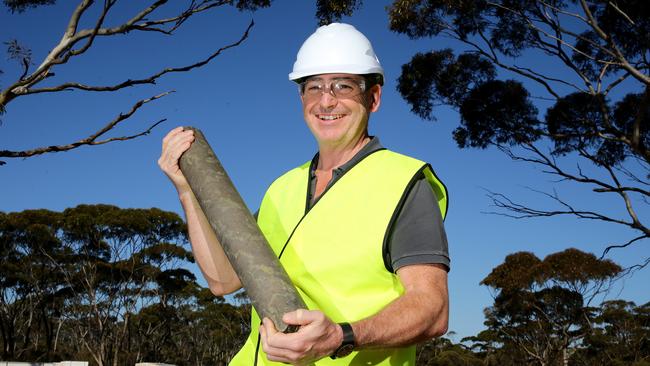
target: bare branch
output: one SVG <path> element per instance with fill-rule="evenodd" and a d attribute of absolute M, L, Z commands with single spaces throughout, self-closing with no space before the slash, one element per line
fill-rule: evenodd
<path fill-rule="evenodd" d="M 585 0 L 580 0 L 580 3 L 588 19 L 588 23 L 600 38 L 607 42 L 608 45 L 612 48 L 616 55 L 616 58 L 621 62 L 621 66 L 631 74 L 638 80 L 647 85 L 650 85 L 650 77 L 644 74 L 629 63 L 618 47 L 614 42 L 611 36 L 607 34 L 600 28 L 589 7 Z"/>
<path fill-rule="evenodd" d="M 623 244 L 617 245 L 611 245 L 607 247 L 606 247 L 601 256 L 600 259 L 601 260 L 608 254 L 610 250 L 620 248 L 625 248 L 640 240 L 650 238 L 650 236 L 646 235 L 644 235 L 632 239 L 627 242 Z"/>
<path fill-rule="evenodd" d="M 587 184 L 592 184 L 600 187 L 593 190 L 597 192 L 611 192 L 615 193 L 628 191 L 632 191 L 646 196 L 650 196 L 650 191 L 634 187 L 616 186 L 609 184 L 597 179 L 591 178 L 583 174 L 578 167 L 579 172 L 577 175 L 569 173 L 561 168 L 554 159 L 548 156 L 532 144 L 526 144 L 521 147 L 539 157 L 537 158 L 525 157 L 514 154 L 511 149 L 503 146 L 497 146 L 500 150 L 508 155 L 512 160 L 532 163 L 550 168 L 550 170 L 544 170 L 545 173 L 553 174 L 561 177 L 564 179 Z M 597 161 L 594 157 L 582 150 L 580 153 L 581 156 L 595 162 Z M 609 174 L 615 174 L 611 170 Z M 613 178 L 617 181 L 614 175 Z"/>
<path fill-rule="evenodd" d="M 602 94 L 605 96 L 607 96 L 611 90 L 629 77 L 630 75 L 629 73 L 625 73 L 614 81 L 608 85 L 608 86 Z M 608 65 L 605 65 L 599 78 L 603 78 L 601 77 L 603 76 L 605 72 L 605 67 Z M 600 90 L 600 85 L 598 89 Z M 599 80 L 599 85 L 600 83 L 600 79 Z"/>
<path fill-rule="evenodd" d="M 546 80 L 559 83 L 574 88 L 575 90 L 584 92 L 585 90 L 580 88 L 579 86 L 575 84 L 562 79 L 555 78 L 542 74 L 531 69 L 526 67 L 521 67 L 513 64 L 513 67 L 526 71 L 533 75 L 537 76 Z M 587 88 L 593 90 L 588 79 L 580 72 L 575 69 L 573 70 L 582 78 Z M 558 52 L 557 56 L 562 59 L 562 58 Z M 567 64 L 568 67 L 574 68 Z"/>
<path fill-rule="evenodd" d="M 171 34 L 187 20 L 191 16 L 197 13 L 205 11 L 211 8 L 229 4 L 229 0 L 223 0 L 218 2 L 210 1 L 202 1 L 200 4 L 196 5 L 192 2 L 186 11 L 177 16 L 153 21 L 147 21 L 133 25 L 136 30 L 159 30 L 167 34 Z M 167 30 L 163 30 L 158 28 L 154 28 L 155 25 L 162 25 L 170 23 L 175 23 L 171 29 Z"/>
<path fill-rule="evenodd" d="M 642 263 L 631 266 L 626 269 L 625 270 L 626 274 L 631 274 L 648 266 L 649 264 L 650 266 L 650 257 L 643 262 Z"/>
<path fill-rule="evenodd" d="M 634 187 L 623 187 L 620 182 L 614 171 L 611 167 L 606 165 L 604 167 L 610 175 L 616 186 L 616 190 L 612 192 L 619 194 L 623 200 L 625 204 L 628 214 L 632 220 L 634 227 L 646 233 L 645 234 L 650 236 L 650 230 L 643 225 L 640 221 L 632 205 L 631 201 L 627 192 L 634 192 L 648 195 L 650 192 L 645 191 Z M 581 150 L 581 156 L 583 153 Z"/>
<path fill-rule="evenodd" d="M 590 80 L 573 62 L 564 51 L 563 46 L 569 47 L 574 52 L 583 53 L 575 47 L 567 42 L 563 40 L 562 26 L 561 28 L 559 17 L 554 20 L 548 19 L 547 23 L 555 33 L 554 36 L 549 34 L 540 28 L 536 27 L 533 23 L 532 27 L 538 28 L 540 32 L 556 42 L 554 46 L 557 51 L 557 56 L 561 61 L 581 78 L 589 91 L 593 93 L 594 89 Z M 576 85 L 576 89 L 580 90 Z M 541 38 L 539 42 L 542 42 Z"/>
<path fill-rule="evenodd" d="M 180 67 L 170 68 L 166 68 L 146 78 L 138 79 L 130 79 L 115 85 L 109 86 L 91 86 L 73 82 L 66 83 L 52 87 L 27 90 L 24 94 L 34 94 L 50 92 L 56 92 L 68 89 L 77 89 L 87 91 L 110 92 L 137 85 L 146 84 L 155 84 L 157 79 L 168 73 L 186 72 L 204 66 L 226 50 L 238 46 L 248 38 L 250 31 L 254 25 L 254 21 L 251 21 L 247 28 L 238 41 L 222 47 L 204 59 L 193 64 Z"/>
<path fill-rule="evenodd" d="M 560 216 L 573 216 L 584 219 L 598 220 L 623 225 L 638 230 L 645 236 L 650 237 L 650 229 L 641 223 L 636 214 L 627 192 L 634 192 L 646 197 L 650 196 L 650 192 L 637 187 L 628 187 L 621 184 L 612 168 L 606 168 L 614 184 L 609 184 L 597 179 L 586 176 L 578 166 L 578 174 L 571 174 L 562 169 L 554 160 L 543 153 L 531 143 L 522 147 L 534 155 L 531 157 L 520 156 L 514 153 L 509 147 L 497 146 L 500 150 L 508 155 L 511 159 L 530 163 L 548 168 L 545 172 L 559 177 L 565 180 L 586 184 L 592 184 L 600 187 L 593 190 L 599 193 L 616 193 L 622 198 L 631 221 L 627 221 L 609 216 L 598 212 L 577 209 L 567 202 L 561 199 L 556 192 L 552 194 L 529 188 L 530 190 L 547 197 L 558 204 L 564 209 L 556 210 L 547 210 L 531 208 L 523 204 L 517 203 L 502 194 L 489 191 L 488 195 L 491 199 L 495 207 L 505 210 L 507 212 L 486 212 L 493 214 L 519 219 L 524 218 Z M 582 150 L 581 156 L 593 161 L 593 157 Z"/>
<path fill-rule="evenodd" d="M 578 13 L 575 13 L 567 11 L 552 5 L 543 0 L 539 0 L 539 3 L 543 5 L 545 7 L 551 9 L 556 13 L 566 15 L 580 20 L 586 23 L 587 23 L 587 19 Z"/>
<path fill-rule="evenodd" d="M 604 60 L 597 59 L 590 55 L 583 52 L 575 47 L 571 44 L 562 39 L 562 34 L 566 34 L 578 39 L 582 39 L 590 43 L 595 47 L 599 48 L 606 53 L 611 53 L 613 58 L 615 55 L 599 44 L 567 30 L 560 25 L 559 19 L 554 20 L 546 13 L 541 9 L 538 10 L 541 17 L 538 21 L 550 27 L 556 33 L 553 35 L 536 24 L 531 18 L 500 4 L 490 3 L 488 4 L 510 12 L 515 16 L 520 17 L 525 20 L 528 24 L 535 32 L 537 46 L 543 51 L 556 56 L 568 67 L 582 79 L 586 87 L 591 93 L 596 93 L 590 81 L 580 70 L 566 54 L 562 47 L 567 47 L 576 53 L 582 54 L 583 56 L 605 65 L 620 64 Z M 511 71 L 517 72 L 521 75 L 538 82 L 541 80 L 550 81 L 565 85 L 580 91 L 584 90 L 575 84 L 562 79 L 554 78 L 544 75 L 529 68 L 525 68 L 514 65 L 508 67 L 500 62 L 495 51 L 485 35 L 479 29 L 478 34 L 487 46 L 491 55 L 490 59 L 496 64 Z M 454 37 L 477 48 L 481 48 L 480 46 L 460 37 Z M 542 34 L 552 40 L 555 44 L 544 41 L 538 34 Z M 541 84 L 550 92 L 550 84 Z M 558 12 L 559 9 L 549 6 L 554 12 Z M 581 20 L 586 21 L 586 19 L 575 14 Z M 557 98 L 557 95 L 552 92 L 550 93 Z"/>
<path fill-rule="evenodd" d="M 635 26 L 636 25 L 632 19 L 624 12 L 617 6 L 615 2 L 609 1 L 608 4 L 609 5 L 614 9 L 621 15 L 622 15 L 624 19 L 625 19 L 633 26 Z"/>
<path fill-rule="evenodd" d="M 559 23 L 555 23 L 547 16 L 542 17 L 544 18 L 536 19 L 540 22 L 548 25 L 560 32 L 560 33 L 588 43 L 593 47 L 615 58 L 616 58 L 616 54 L 611 50 L 592 40 L 563 27 Z M 619 65 L 619 63 L 604 60 L 600 60 L 575 48 L 573 45 L 552 35 L 538 26 L 529 18 L 522 16 L 529 24 L 534 29 L 539 31 L 554 41 L 560 41 L 574 52 L 578 53 L 598 63 Z M 574 13 L 559 11 L 561 10 L 543 2 L 539 2 L 547 7 L 557 12 L 571 15 L 572 13 L 577 18 L 588 24 L 587 19 Z M 517 15 L 518 13 L 509 8 L 500 5 L 498 6 L 513 13 L 513 15 Z M 543 42 L 543 46 L 549 46 L 550 44 L 546 42 Z"/>
<path fill-rule="evenodd" d="M 615 168 L 625 175 L 632 181 L 638 184 L 639 184 L 650 187 L 650 183 L 646 180 L 641 179 L 634 173 L 625 167 L 621 166 Z M 641 161 L 641 160 L 637 158 L 636 161 Z"/>
<path fill-rule="evenodd" d="M 247 39 L 254 24 L 252 20 L 237 41 L 219 48 L 199 61 L 176 67 L 166 67 L 141 78 L 130 78 L 111 85 L 88 85 L 75 81 L 64 82 L 58 85 L 38 88 L 37 84 L 55 75 L 52 71 L 56 66 L 65 64 L 73 57 L 82 55 L 92 47 L 96 38 L 100 36 L 111 36 L 136 31 L 160 32 L 171 34 L 193 15 L 219 6 L 232 4 L 232 0 L 194 0 L 186 3 L 186 7 L 175 15 L 159 18 L 151 16 L 157 9 L 170 2 L 166 0 L 149 0 L 138 12 L 123 23 L 113 27 L 105 27 L 104 24 L 117 0 L 103 0 L 98 12 L 92 28 L 79 30 L 82 19 L 87 15 L 88 11 L 96 2 L 92 0 L 82 0 L 72 13 L 61 39 L 41 62 L 36 70 L 28 74 L 29 62 L 24 62 L 24 71 L 21 78 L 5 89 L 0 90 L 0 114 L 4 113 L 8 104 L 19 96 L 31 94 L 54 92 L 77 89 L 86 91 L 109 92 L 144 84 L 154 84 L 165 74 L 187 72 L 206 65 L 226 50 L 240 45 Z M 98 145 L 116 141 L 128 140 L 147 134 L 165 119 L 153 123 L 149 128 L 135 135 L 109 138 L 101 138 L 104 134 L 129 117 L 143 105 L 168 94 L 164 93 L 151 98 L 140 100 L 127 114 L 122 114 L 94 134 L 70 144 L 56 145 L 20 151 L 0 150 L 0 157 L 14 158 L 35 156 L 45 153 L 71 150 L 83 145 Z M 0 160 L 0 165 L 6 164 Z"/>
<path fill-rule="evenodd" d="M 18 151 L 0 150 L 0 157 L 12 158 L 29 157 L 46 153 L 72 150 L 81 146 L 88 145 L 100 145 L 115 141 L 124 141 L 133 139 L 150 133 L 152 129 L 167 119 L 162 119 L 149 126 L 146 130 L 134 135 L 109 138 L 102 140 L 97 140 L 102 136 L 113 129 L 120 123 L 129 118 L 145 104 L 163 97 L 172 92 L 166 92 L 147 99 L 141 100 L 134 104 L 130 110 L 124 114 L 120 113 L 116 118 L 111 121 L 102 128 L 89 136 L 85 138 L 69 144 L 43 147 L 30 150 Z"/>
<path fill-rule="evenodd" d="M 61 62 L 64 63 L 68 61 L 70 57 L 74 56 L 79 55 L 85 52 L 90 48 L 94 41 L 101 27 L 110 8 L 114 5 L 116 0 L 107 0 L 103 9 L 99 17 L 94 28 L 93 28 L 87 41 L 80 49 L 76 50 L 71 50 L 67 52 Z"/>
<path fill-rule="evenodd" d="M 16 82 L 0 93 L 0 107 L 3 108 L 17 96 L 30 93 L 32 86 L 50 76 L 50 69 L 57 65 L 66 63 L 70 57 L 77 56 L 85 52 L 92 44 L 95 36 L 109 36 L 126 33 L 133 30 L 150 31 L 162 31 L 152 26 L 172 23 L 176 23 L 171 29 L 175 29 L 192 15 L 216 7 L 231 3 L 227 1 L 203 1 L 195 6 L 193 1 L 188 9 L 179 15 L 169 18 L 147 21 L 140 23 L 148 15 L 167 2 L 167 0 L 158 0 L 121 25 L 109 28 L 102 28 L 103 20 L 116 0 L 107 1 L 100 15 L 94 28 L 77 31 L 80 18 L 94 1 L 86 0 L 77 7 L 71 17 L 67 29 L 58 45 L 54 47 L 35 72 L 23 79 Z M 196 67 L 202 66 L 218 55 L 218 52 L 207 59 L 207 62 L 201 62 L 188 66 L 164 72 L 186 71 Z M 252 21 L 241 40 L 229 46 L 223 47 L 220 51 L 239 45 L 248 35 L 253 23 Z M 76 44 L 84 39 L 88 39 L 84 46 L 76 50 L 72 49 Z M 52 91 L 58 91 L 47 88 L 39 92 Z M 68 87 L 74 88 L 74 83 Z M 163 32 L 170 34 L 169 30 Z"/>
<path fill-rule="evenodd" d="M 488 42 L 488 46 L 490 53 L 487 52 L 476 43 L 467 39 L 463 39 L 455 35 L 451 35 L 456 39 L 464 43 L 473 47 L 476 51 L 478 53 L 484 56 L 490 60 L 497 65 L 505 69 L 516 73 L 527 78 L 537 82 L 543 86 L 547 91 L 557 99 L 561 96 L 556 92 L 553 89 L 549 84 L 549 83 L 542 78 L 527 72 L 526 71 L 516 67 L 502 63 L 497 56 L 492 46 Z M 486 39 L 483 35 L 484 41 Z"/>
<path fill-rule="evenodd" d="M 547 197 L 564 207 L 564 210 L 544 210 L 531 208 L 513 201 L 503 194 L 494 192 L 488 191 L 488 196 L 492 201 L 494 206 L 514 213 L 515 214 L 509 214 L 501 212 L 483 212 L 483 213 L 499 215 L 518 219 L 540 217 L 567 216 L 575 216 L 584 219 L 599 220 L 628 226 L 632 226 L 632 223 L 609 217 L 598 212 L 578 210 L 573 207 L 568 203 L 564 201 L 558 196 L 556 192 L 552 194 L 527 187 L 529 190 Z"/>

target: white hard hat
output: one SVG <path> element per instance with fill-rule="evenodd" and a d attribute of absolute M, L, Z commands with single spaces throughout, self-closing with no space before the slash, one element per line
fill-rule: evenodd
<path fill-rule="evenodd" d="M 289 75 L 289 80 L 296 81 L 308 76 L 329 73 L 370 74 L 381 74 L 380 84 L 383 84 L 383 70 L 369 40 L 352 25 L 340 23 L 333 23 L 318 28 L 303 44 L 298 53 L 292 71 Z"/>

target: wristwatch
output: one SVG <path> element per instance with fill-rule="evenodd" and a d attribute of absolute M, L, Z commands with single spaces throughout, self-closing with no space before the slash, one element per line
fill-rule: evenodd
<path fill-rule="evenodd" d="M 344 357 L 350 354 L 353 350 L 355 346 L 355 338 L 354 334 L 353 329 L 349 323 L 339 323 L 342 329 L 343 333 L 343 339 L 341 344 L 334 352 L 330 357 L 331 359 L 335 359 Z"/>

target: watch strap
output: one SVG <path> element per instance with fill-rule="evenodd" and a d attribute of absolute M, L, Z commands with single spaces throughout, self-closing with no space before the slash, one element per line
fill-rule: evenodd
<path fill-rule="evenodd" d="M 354 332 L 352 326 L 348 323 L 339 323 L 343 333 L 343 337 L 341 345 L 337 348 L 331 356 L 332 359 L 334 359 L 346 356 L 351 353 L 354 348 L 355 343 L 355 339 Z"/>

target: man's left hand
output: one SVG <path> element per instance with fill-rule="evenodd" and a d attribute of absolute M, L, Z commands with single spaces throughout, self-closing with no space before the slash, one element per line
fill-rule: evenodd
<path fill-rule="evenodd" d="M 341 327 L 332 321 L 320 311 L 300 309 L 283 315 L 283 320 L 286 324 L 301 326 L 297 332 L 286 334 L 278 331 L 270 319 L 264 317 L 260 332 L 263 349 L 269 360 L 297 365 L 306 365 L 317 360 L 330 355 L 341 345 L 343 337 Z"/>

